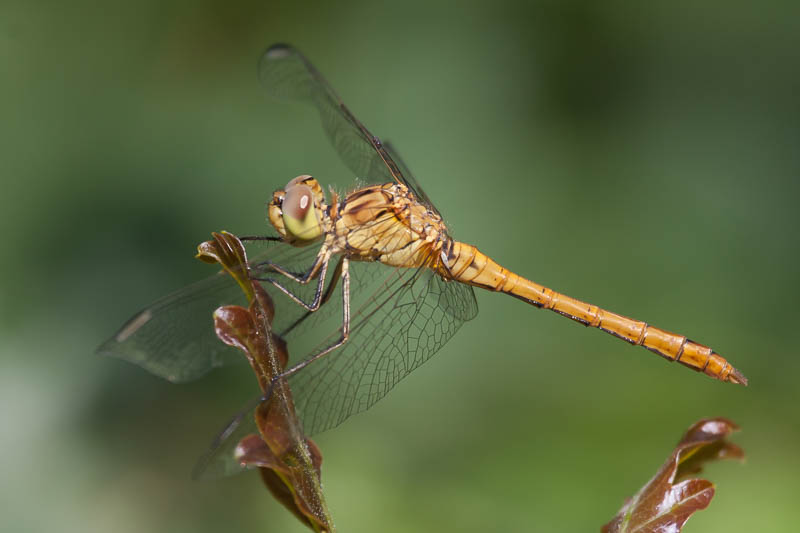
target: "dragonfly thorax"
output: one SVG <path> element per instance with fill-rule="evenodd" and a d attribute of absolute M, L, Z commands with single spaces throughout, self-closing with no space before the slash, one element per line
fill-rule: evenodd
<path fill-rule="evenodd" d="M 440 217 L 418 201 L 414 195 L 404 184 L 388 183 L 361 188 L 348 194 L 339 207 L 333 227 L 334 237 L 332 247 L 334 252 L 343 252 L 355 260 L 376 261 L 392 266 L 411 268 L 435 264 L 438 260 L 440 249 L 450 240 Z"/>

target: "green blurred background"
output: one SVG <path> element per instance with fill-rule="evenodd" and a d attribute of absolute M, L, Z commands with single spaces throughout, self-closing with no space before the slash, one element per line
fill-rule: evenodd
<path fill-rule="evenodd" d="M 323 478 L 333 516 L 341 531 L 595 531 L 655 472 L 687 426 L 703 416 L 727 416 L 743 428 L 734 438 L 748 453 L 746 464 L 714 464 L 705 472 L 719 487 L 710 508 L 692 518 L 685 531 L 796 531 L 800 468 L 796 341 L 800 150 L 800 3 L 738 4 L 727 2 L 491 2 L 481 3 L 395 2 L 139 2 L 94 4 L 6 1 L 0 4 L 0 159 L 2 228 L 0 356 L 0 495 L 3 531 L 304 531 L 303 527 L 271 500 L 255 472 L 205 484 L 189 481 L 191 467 L 224 422 L 255 390 L 247 367 L 221 370 L 192 385 L 172 386 L 125 362 L 97 357 L 92 350 L 136 310 L 169 291 L 211 273 L 192 257 L 197 243 L 219 228 L 242 234 L 264 232 L 264 205 L 273 190 L 301 172 L 352 180 L 325 140 L 313 110 L 271 101 L 259 87 L 255 63 L 270 42 L 292 42 L 307 54 L 372 131 L 394 142 L 447 219 L 454 236 L 475 244 L 508 267 L 563 292 L 683 334 L 714 347 L 751 378 L 747 389 L 710 380 L 600 333 L 496 294 L 478 294 L 481 313 L 429 362 L 370 411 L 315 439 L 324 453 Z"/>

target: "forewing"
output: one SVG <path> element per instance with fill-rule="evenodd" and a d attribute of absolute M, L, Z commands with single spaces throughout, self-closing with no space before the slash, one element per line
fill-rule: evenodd
<path fill-rule="evenodd" d="M 174 382 L 184 382 L 198 378 L 213 368 L 244 359 L 236 354 L 216 338 L 212 320 L 212 312 L 221 305 L 246 304 L 242 291 L 226 273 L 219 273 L 211 277 L 183 288 L 157 301 L 131 318 L 117 333 L 98 348 L 98 353 L 120 358 L 138 365 L 154 374 Z"/>
<path fill-rule="evenodd" d="M 393 159 L 392 152 L 355 117 L 320 73 L 299 51 L 288 45 L 278 44 L 271 47 L 263 54 L 259 66 L 259 74 L 262 82 L 268 92 L 277 98 L 298 100 L 313 104 L 319 112 L 324 130 L 341 159 L 355 175 L 369 183 L 384 183 L 396 181 L 407 185 L 421 202 L 433 209 L 428 198 L 411 175 L 406 175 L 404 166 Z"/>
<path fill-rule="evenodd" d="M 400 170 L 402 176 L 402 180 L 412 191 L 418 200 L 442 218 L 438 210 L 435 206 L 416 179 L 413 174 L 400 156 L 392 143 L 388 141 L 383 143 L 384 148 Z"/>
<path fill-rule="evenodd" d="M 98 348 L 98 353 L 117 357 L 138 365 L 154 374 L 174 382 L 184 382 L 196 379 L 216 367 L 246 360 L 240 353 L 222 343 L 215 335 L 212 314 L 217 307 L 224 305 L 248 305 L 241 289 L 228 274 L 220 272 L 212 276 L 163 297 L 132 317 L 117 333 Z M 256 243 L 248 248 L 248 253 L 252 254 L 253 275 L 278 278 L 306 302 L 312 300 L 316 284 L 315 280 L 306 285 L 294 283 L 258 264 L 267 259 L 292 271 L 303 272 L 310 268 L 320 246 L 296 248 L 284 243 L 273 243 L 265 249 Z M 307 312 L 267 282 L 262 284 L 272 298 L 276 307 L 274 330 L 281 332 L 300 319 Z M 300 334 L 314 323 L 310 322 L 292 333 Z M 359 287 L 365 278 L 354 278 L 353 283 Z M 342 306 L 334 304 L 335 309 L 340 310 Z M 322 308 L 322 316 L 329 315 Z M 327 284 L 333 275 L 329 272 Z"/>

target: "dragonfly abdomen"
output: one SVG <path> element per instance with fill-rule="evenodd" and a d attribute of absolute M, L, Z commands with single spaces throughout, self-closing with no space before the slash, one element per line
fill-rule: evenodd
<path fill-rule="evenodd" d="M 685 337 L 609 311 L 557 292 L 520 276 L 504 268 L 473 246 L 455 241 L 445 263 L 439 273 L 444 277 L 479 287 L 512 295 L 537 307 L 551 310 L 583 325 L 597 328 L 635 345 L 641 346 L 670 360 L 677 361 L 688 367 L 719 380 L 746 385 L 747 379 L 721 356 L 708 347 L 690 340 Z"/>

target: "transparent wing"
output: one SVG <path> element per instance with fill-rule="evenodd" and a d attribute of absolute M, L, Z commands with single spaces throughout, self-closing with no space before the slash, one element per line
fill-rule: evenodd
<path fill-rule="evenodd" d="M 246 305 L 242 291 L 227 274 L 220 273 L 168 295 L 152 304 L 131 318 L 117 333 L 98 348 L 98 353 L 120 358 L 141 366 L 150 372 L 173 382 L 184 382 L 198 378 L 213 368 L 244 359 L 238 356 L 216 338 L 211 315 L 218 306 L 231 304 Z"/>
<path fill-rule="evenodd" d="M 113 336 L 98 348 L 98 353 L 117 357 L 141 366 L 152 373 L 176 383 L 197 379 L 214 368 L 247 360 L 238 351 L 222 343 L 216 336 L 213 326 L 212 311 L 223 305 L 248 305 L 241 289 L 228 274 L 221 272 L 163 297 L 135 315 Z M 265 266 L 257 266 L 266 258 L 294 272 L 304 272 L 311 266 L 319 249 L 318 245 L 299 249 L 283 243 L 253 243 L 247 250 L 253 257 L 251 275 L 281 278 Z M 283 333 L 293 326 L 290 337 L 302 335 L 342 307 L 338 305 L 324 305 L 315 313 L 320 315 L 308 320 L 300 320 L 309 313 L 268 283 L 262 283 L 276 305 L 275 331 Z M 311 301 L 317 282 L 301 285 L 281 279 L 292 291 L 305 301 Z M 360 290 L 381 272 L 372 270 L 351 278 L 351 287 Z M 326 279 L 326 287 L 333 282 L 333 264 Z"/>
<path fill-rule="evenodd" d="M 261 400 L 260 396 L 253 400 L 235 417 L 231 420 L 215 439 L 207 452 L 199 459 L 192 472 L 192 479 L 214 479 L 236 474 L 254 467 L 243 466 L 235 457 L 236 448 L 241 440 L 250 435 L 259 434 L 259 430 L 255 421 L 255 409 Z"/>
<path fill-rule="evenodd" d="M 345 345 L 307 366 L 288 379 L 296 408 L 306 434 L 312 435 L 336 426 L 351 416 L 371 407 L 402 379 L 425 362 L 451 338 L 463 323 L 476 317 L 477 305 L 472 287 L 455 282 L 444 281 L 429 269 L 417 269 L 392 269 L 368 297 L 353 295 L 361 302 L 352 314 L 350 338 Z M 246 414 L 240 414 L 226 429 L 200 463 L 197 473 L 204 477 L 214 477 L 236 473 L 243 469 L 233 458 L 232 452 L 241 438 L 256 431 L 251 403 Z M 291 363 L 295 362 L 338 339 L 341 332 L 337 329 L 309 352 L 302 346 L 302 338 L 288 342 Z M 387 268 L 380 265 L 351 263 L 351 270 L 369 266 L 386 272 Z"/>
<path fill-rule="evenodd" d="M 395 181 L 405 184 L 425 206 L 436 212 L 430 200 L 410 173 L 406 173 L 383 143 L 366 128 L 350 111 L 320 73 L 299 51 L 288 45 L 278 44 L 270 47 L 263 55 L 259 64 L 260 79 L 268 92 L 277 98 L 298 100 L 313 104 L 319 112 L 323 128 L 341 159 L 355 175 L 369 183 L 384 183 Z"/>
<path fill-rule="evenodd" d="M 385 149 L 389 154 L 402 173 L 403 179 L 406 184 L 424 204 L 441 218 L 441 214 L 436 208 L 432 201 L 414 177 L 413 174 L 399 155 L 392 143 L 386 141 L 383 145 Z"/>
<path fill-rule="evenodd" d="M 335 427 L 351 416 L 371 407 L 402 379 L 426 361 L 450 339 L 464 322 L 473 318 L 477 313 L 477 304 L 471 287 L 460 283 L 446 282 L 430 270 L 424 268 L 415 270 L 401 269 L 394 270 L 382 289 L 373 294 L 353 316 L 350 339 L 343 347 L 313 363 L 289 379 L 290 384 L 305 432 L 310 435 Z"/>

